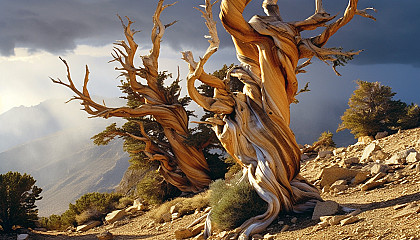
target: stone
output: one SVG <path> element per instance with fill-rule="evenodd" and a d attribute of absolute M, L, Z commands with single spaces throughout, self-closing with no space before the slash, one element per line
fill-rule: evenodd
<path fill-rule="evenodd" d="M 113 239 L 113 235 L 108 231 L 105 231 L 97 235 L 97 239 L 100 240 L 111 240 Z"/>
<path fill-rule="evenodd" d="M 344 160 L 344 164 L 348 165 L 357 164 L 359 163 L 359 158 L 355 157 L 351 157 L 353 158 L 348 158 Z"/>
<path fill-rule="evenodd" d="M 382 161 L 386 160 L 389 156 L 388 154 L 381 150 L 376 150 L 378 151 L 373 152 L 371 156 L 372 159 L 376 161 Z"/>
<path fill-rule="evenodd" d="M 330 189 L 330 191 L 341 192 L 346 190 L 350 187 L 347 185 L 334 185 L 336 186 L 331 186 Z"/>
<path fill-rule="evenodd" d="M 101 223 L 101 221 L 91 221 L 86 224 L 78 226 L 76 229 L 77 232 L 83 232 L 93 228 L 100 225 Z"/>
<path fill-rule="evenodd" d="M 387 180 L 386 178 L 382 178 L 385 174 L 381 172 L 375 176 L 367 181 L 366 183 L 361 186 L 361 190 L 364 191 L 366 191 L 375 188 L 384 184 L 388 181 Z"/>
<path fill-rule="evenodd" d="M 127 213 L 135 213 L 139 211 L 137 206 L 131 206 L 125 209 L 126 214 Z"/>
<path fill-rule="evenodd" d="M 204 232 L 201 233 L 194 237 L 194 240 L 205 240 L 204 236 Z"/>
<path fill-rule="evenodd" d="M 174 220 L 180 217 L 180 213 L 176 212 L 177 213 L 172 213 L 171 215 L 171 219 Z"/>
<path fill-rule="evenodd" d="M 372 153 L 376 151 L 382 149 L 374 142 L 373 142 L 366 146 L 364 150 L 361 158 L 361 162 L 367 162 L 370 157 L 371 157 Z"/>
<path fill-rule="evenodd" d="M 126 216 L 126 212 L 123 210 L 116 210 L 112 212 L 107 214 L 105 218 L 106 222 L 110 224 L 111 224 L 121 219 L 125 216 Z"/>
<path fill-rule="evenodd" d="M 290 220 L 291 222 L 291 223 L 295 224 L 296 223 L 298 219 L 295 217 Z"/>
<path fill-rule="evenodd" d="M 336 202 L 329 200 L 328 200 L 324 202 L 318 202 L 315 207 L 314 210 L 312 217 L 312 220 L 318 220 L 323 216 L 328 216 L 336 214 L 339 210 L 339 204 Z"/>
<path fill-rule="evenodd" d="M 420 161 L 420 153 L 416 152 L 410 152 L 406 158 L 406 162 L 409 163 L 415 163 Z"/>
<path fill-rule="evenodd" d="M 301 161 L 304 161 L 309 159 L 309 156 L 305 154 L 301 154 Z"/>
<path fill-rule="evenodd" d="M 419 162 L 416 166 L 416 172 L 419 173 L 420 173 L 420 164 Z"/>
<path fill-rule="evenodd" d="M 161 215 L 161 219 L 163 222 L 167 222 L 171 221 L 172 217 L 172 214 L 168 212 L 166 213 L 165 213 Z"/>
<path fill-rule="evenodd" d="M 274 240 L 276 236 L 277 235 L 273 235 L 269 233 L 268 233 L 266 234 L 265 234 L 263 239 L 266 240 Z"/>
<path fill-rule="evenodd" d="M 360 209 L 355 209 L 355 210 L 349 213 L 348 216 L 355 216 L 361 213 L 363 211 Z"/>
<path fill-rule="evenodd" d="M 174 235 L 175 233 L 175 239 L 180 240 L 192 237 L 193 236 L 194 236 L 191 231 L 191 230 L 183 228 L 181 229 L 179 229 L 175 230 Z"/>
<path fill-rule="evenodd" d="M 328 158 L 332 156 L 333 154 L 333 152 L 331 151 L 319 151 L 318 153 L 318 157 L 321 158 Z"/>
<path fill-rule="evenodd" d="M 362 183 L 367 180 L 370 174 L 369 172 L 365 171 L 361 171 L 357 173 L 355 177 L 351 180 L 351 184 L 357 185 L 361 183 Z"/>
<path fill-rule="evenodd" d="M 375 135 L 375 139 L 377 140 L 385 137 L 388 136 L 388 132 L 386 131 L 382 131 L 384 132 L 379 132 Z"/>
<path fill-rule="evenodd" d="M 331 166 L 333 167 L 328 167 L 323 169 L 320 174 L 319 178 L 321 179 L 320 183 L 321 187 L 327 186 L 331 186 L 335 181 L 343 179 L 344 180 L 350 180 L 356 176 L 358 172 L 359 171 L 339 167 L 335 166 Z"/>
<path fill-rule="evenodd" d="M 401 210 L 396 214 L 391 217 L 394 219 L 395 219 L 408 216 L 414 214 L 419 213 L 420 211 L 420 206 L 414 203 L 410 203 L 412 204 L 409 204 L 404 208 Z"/>
<path fill-rule="evenodd" d="M 287 225 L 284 225 L 280 231 L 280 232 L 284 232 L 288 230 L 290 227 L 290 226 L 286 224 Z"/>
<path fill-rule="evenodd" d="M 332 184 L 330 188 L 330 192 L 331 190 L 334 191 L 339 191 L 337 192 L 343 191 L 347 189 L 348 189 L 347 180 L 338 180 Z"/>
<path fill-rule="evenodd" d="M 194 236 L 198 235 L 204 228 L 205 224 L 204 222 L 199 224 L 198 224 L 190 228 L 191 231 L 193 235 Z"/>
<path fill-rule="evenodd" d="M 261 234 L 256 234 L 252 235 L 252 238 L 250 239 L 255 240 L 260 240 L 264 238 Z"/>
<path fill-rule="evenodd" d="M 340 221 L 340 225 L 342 226 L 354 223 L 360 220 L 360 218 L 356 216 L 350 216 Z"/>
<path fill-rule="evenodd" d="M 369 143 L 375 139 L 371 136 L 363 136 L 358 138 L 358 143 L 361 144 L 365 144 Z"/>
<path fill-rule="evenodd" d="M 337 148 L 333 150 L 334 157 L 335 156 L 336 156 L 341 153 L 345 152 L 346 148 L 342 147 L 338 148 Z"/>
<path fill-rule="evenodd" d="M 170 212 L 172 214 L 178 212 L 178 208 L 180 208 L 176 205 L 175 205 L 171 206 L 169 213 Z"/>
<path fill-rule="evenodd" d="M 333 226 L 335 225 L 338 225 L 341 220 L 342 220 L 349 217 L 345 215 L 336 215 L 334 216 L 326 216 L 320 217 L 321 222 L 329 223 L 327 224 Z"/>
<path fill-rule="evenodd" d="M 29 234 L 18 234 L 17 236 L 17 240 L 25 240 L 29 239 Z"/>
<path fill-rule="evenodd" d="M 375 164 L 371 167 L 371 171 L 370 169 L 372 175 L 375 175 L 381 172 L 384 173 L 386 173 L 388 171 L 389 167 L 388 165 L 384 164 L 377 163 Z"/>

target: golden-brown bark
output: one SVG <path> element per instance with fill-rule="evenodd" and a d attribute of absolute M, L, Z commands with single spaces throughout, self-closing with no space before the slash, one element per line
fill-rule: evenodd
<path fill-rule="evenodd" d="M 70 100 L 80 100 L 86 112 L 95 117 L 119 117 L 128 118 L 141 117 L 150 115 L 160 124 L 169 143 L 171 151 L 167 152 L 152 141 L 141 126 L 143 136 L 130 136 L 147 143 L 144 151 L 150 160 L 156 160 L 161 162 L 160 171 L 168 182 L 185 192 L 199 192 L 209 185 L 210 181 L 208 165 L 201 149 L 190 146 L 185 143 L 188 132 L 188 115 L 183 106 L 172 96 L 167 96 L 158 86 L 158 59 L 160 51 L 160 43 L 166 28 L 176 22 L 165 25 L 160 21 L 160 15 L 164 9 L 172 5 L 163 5 L 164 0 L 159 0 L 157 8 L 153 18 L 154 25 L 151 36 L 153 46 L 149 55 L 141 56 L 143 67 L 135 67 L 134 59 L 138 46 L 133 37 L 136 32 L 130 29 L 133 22 L 127 18 L 127 24 L 120 18 L 123 27 L 126 40 L 117 42 L 112 55 L 115 59 L 111 60 L 117 62 L 122 66 L 116 69 L 121 71 L 121 75 L 127 78 L 131 88 L 137 97 L 143 104 L 136 108 L 124 107 L 110 108 L 91 99 L 87 86 L 89 79 L 89 71 L 87 65 L 82 92 L 77 89 L 70 75 L 70 70 L 66 61 L 62 59 L 67 69 L 67 84 L 59 79 L 51 79 L 56 83 L 63 85 L 71 89 L 77 95 Z M 146 79 L 146 84 L 139 82 L 138 78 Z"/>
<path fill-rule="evenodd" d="M 344 52 L 334 49 L 322 48 L 330 37 L 353 18 L 355 14 L 373 18 L 364 11 L 357 10 L 357 0 L 349 0 L 349 5 L 345 11 L 344 16 L 333 23 L 327 24 L 333 18 L 323 9 L 321 0 L 316 0 L 316 13 L 305 20 L 296 22 L 286 22 L 282 21 L 276 0 L 265 0 L 262 6 L 268 16 L 255 16 L 247 23 L 243 18 L 242 13 L 251 0 L 222 0 L 221 5 L 220 18 L 226 30 L 232 37 L 241 66 L 232 70 L 227 74 L 239 78 L 245 85 L 243 91 L 231 93 L 227 88 L 224 80 L 207 80 L 202 66 L 217 49 L 219 42 L 212 17 L 210 0 L 206 0 L 206 10 L 202 11 L 211 37 L 210 46 L 204 56 L 197 64 L 189 52 L 183 52 L 184 60 L 189 63 L 190 71 L 188 78 L 188 88 L 191 98 L 204 108 L 215 113 L 215 117 L 207 120 L 211 124 L 219 139 L 229 154 L 242 165 L 247 178 L 262 199 L 268 203 L 268 208 L 265 213 L 247 220 L 236 230 L 240 239 L 246 239 L 253 234 L 264 230 L 277 216 L 280 211 L 303 211 L 313 208 L 318 200 L 322 200 L 316 188 L 304 180 L 299 174 L 301 153 L 297 145 L 294 135 L 289 126 L 290 120 L 289 106 L 294 100 L 298 86 L 296 74 L 303 71 L 302 67 L 308 65 L 313 55 L 324 61 L 335 61 L 334 55 L 351 56 L 360 52 Z M 214 81 L 215 93 L 213 98 L 201 96 L 194 87 L 194 83 L 197 79 L 211 86 Z M 325 25 L 326 29 L 318 36 L 302 40 L 300 32 L 306 30 L 312 30 Z M 298 67 L 298 60 L 304 58 L 310 59 Z"/>

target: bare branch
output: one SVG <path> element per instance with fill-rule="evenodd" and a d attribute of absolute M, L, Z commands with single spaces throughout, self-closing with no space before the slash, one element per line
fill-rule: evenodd
<path fill-rule="evenodd" d="M 344 13 L 344 16 L 340 18 L 333 23 L 328 25 L 326 29 L 318 36 L 313 38 L 312 41 L 316 46 L 321 47 L 325 45 L 330 37 L 334 35 L 338 30 L 352 20 L 355 14 L 359 15 L 373 19 L 374 19 L 372 16 L 366 13 L 366 10 L 375 10 L 372 8 L 370 8 L 362 10 L 357 10 L 357 8 L 358 0 L 349 0 L 348 6 L 347 7 Z"/>

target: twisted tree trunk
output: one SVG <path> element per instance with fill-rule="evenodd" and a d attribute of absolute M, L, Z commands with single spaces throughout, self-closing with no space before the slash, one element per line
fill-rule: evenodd
<path fill-rule="evenodd" d="M 128 133 L 117 132 L 116 135 L 128 135 L 144 142 L 146 146 L 143 151 L 150 160 L 160 161 L 160 170 L 165 180 L 184 192 L 200 192 L 210 184 L 209 167 L 202 150 L 189 145 L 185 142 L 188 135 L 188 115 L 183 106 L 179 103 L 177 95 L 173 96 L 173 92 L 162 89 L 158 82 L 158 59 L 160 51 L 160 45 L 165 29 L 175 22 L 165 25 L 160 21 L 160 16 L 163 10 L 173 4 L 163 5 L 164 0 L 159 0 L 153 19 L 154 25 L 151 36 L 153 46 L 149 55 L 141 56 L 144 67 L 135 67 L 134 59 L 138 46 L 134 40 L 135 31 L 131 30 L 132 21 L 128 19 L 128 25 L 120 18 L 125 33 L 126 41 L 116 42 L 113 55 L 114 60 L 122 66 L 116 70 L 121 71 L 121 75 L 126 77 L 135 96 L 142 105 L 136 108 L 124 107 L 110 108 L 91 99 L 87 86 L 89 79 L 89 71 L 87 66 L 82 92 L 77 89 L 71 78 L 69 67 L 66 61 L 62 60 L 67 68 L 67 84 L 59 79 L 51 79 L 56 83 L 63 85 L 71 89 L 76 95 L 73 99 L 80 100 L 86 112 L 95 117 L 102 117 L 107 118 L 112 117 L 131 118 L 151 116 L 161 125 L 170 147 L 165 146 L 166 144 L 157 142 L 148 137 L 141 123 L 140 124 L 142 136 L 134 136 Z M 139 78 L 144 79 L 146 83 L 140 83 Z"/>
<path fill-rule="evenodd" d="M 262 231 L 276 218 L 280 211 L 303 211 L 313 208 L 318 200 L 322 200 L 317 189 L 302 178 L 299 174 L 301 153 L 297 145 L 294 135 L 289 126 L 290 120 L 289 106 L 294 100 L 298 86 L 296 74 L 303 71 L 302 67 L 310 63 L 310 59 L 315 56 L 324 61 L 335 61 L 334 55 L 351 56 L 360 52 L 342 52 L 338 50 L 322 48 L 330 37 L 341 27 L 350 21 L 355 14 L 371 17 L 365 11 L 357 10 L 357 0 L 350 0 L 344 16 L 330 25 L 325 24 L 334 18 L 324 11 L 321 0 L 316 0 L 316 13 L 302 22 L 285 22 L 281 19 L 276 0 L 264 0 L 263 7 L 268 16 L 255 16 L 247 23 L 243 18 L 242 13 L 250 0 L 222 0 L 220 18 L 225 28 L 232 37 L 241 66 L 231 70 L 225 80 L 210 79 L 203 70 L 203 66 L 209 58 L 217 49 L 219 42 L 212 15 L 210 1 L 206 0 L 206 10 L 202 12 L 211 35 L 210 46 L 199 62 L 195 62 L 190 52 L 184 52 L 184 59 L 190 64 L 190 73 L 188 77 L 188 88 L 190 96 L 205 109 L 216 113 L 215 118 L 206 120 L 211 124 L 219 139 L 229 154 L 242 165 L 249 181 L 261 198 L 268 203 L 267 211 L 244 222 L 237 230 L 241 239 L 247 239 L 250 235 Z M 214 97 L 210 98 L 200 95 L 193 85 L 196 79 L 216 88 Z M 237 77 L 245 84 L 242 92 L 230 92 L 226 85 L 230 75 Z M 326 25 L 325 31 L 318 36 L 303 40 L 299 33 L 304 30 L 310 30 Z M 301 66 L 297 66 L 300 58 L 310 58 Z"/>

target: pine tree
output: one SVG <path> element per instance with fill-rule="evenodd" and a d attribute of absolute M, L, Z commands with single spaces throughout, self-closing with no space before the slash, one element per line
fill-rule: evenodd
<path fill-rule="evenodd" d="M 375 136 L 377 132 L 386 131 L 392 131 L 399 128 L 398 120 L 404 115 L 404 109 L 406 108 L 406 104 L 399 100 L 391 100 L 396 93 L 392 91 L 391 87 L 385 86 L 378 82 L 370 82 L 358 80 L 357 82 L 357 88 L 353 93 L 348 102 L 349 108 L 346 110 L 341 118 L 342 122 L 337 130 L 338 131 L 349 129 L 356 137 L 365 136 Z"/>
<path fill-rule="evenodd" d="M 37 219 L 38 210 L 34 202 L 41 199 L 40 194 L 42 189 L 34 185 L 36 181 L 29 175 L 25 174 L 21 175 L 20 173 L 11 171 L 5 174 L 0 174 L 0 224 L 4 232 L 10 232 L 15 224 L 24 227 L 33 227 L 35 222 Z"/>

